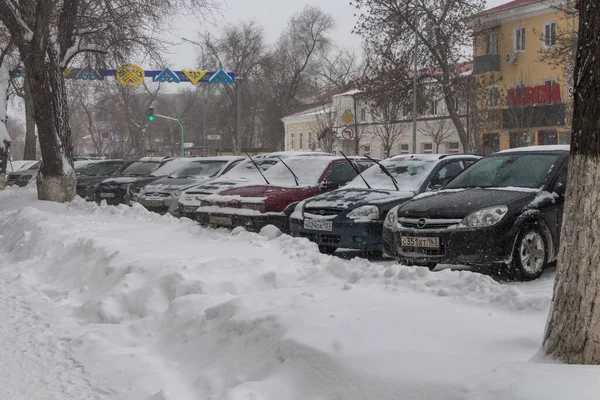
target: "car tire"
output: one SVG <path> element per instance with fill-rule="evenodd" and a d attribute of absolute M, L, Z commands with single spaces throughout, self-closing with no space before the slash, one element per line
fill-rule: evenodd
<path fill-rule="evenodd" d="M 337 249 L 337 247 L 331 246 L 319 245 L 318 247 L 320 252 L 324 254 L 333 254 Z"/>
<path fill-rule="evenodd" d="M 549 249 L 547 238 L 542 227 L 537 223 L 526 225 L 521 229 L 517 237 L 513 251 L 509 272 L 512 277 L 518 280 L 532 280 L 536 279 L 542 275 L 548 263 Z"/>

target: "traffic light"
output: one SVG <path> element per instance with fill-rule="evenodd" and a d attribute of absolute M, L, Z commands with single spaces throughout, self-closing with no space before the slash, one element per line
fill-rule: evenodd
<path fill-rule="evenodd" d="M 148 115 L 148 119 L 149 121 L 153 121 L 154 119 L 154 107 L 150 106 L 149 109 Z"/>

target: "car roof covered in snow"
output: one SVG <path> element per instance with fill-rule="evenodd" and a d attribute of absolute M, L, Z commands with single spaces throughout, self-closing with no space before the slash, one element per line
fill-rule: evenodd
<path fill-rule="evenodd" d="M 139 159 L 136 161 L 143 162 L 151 162 L 149 161 L 156 162 L 161 162 L 173 158 L 171 157 L 143 157 Z"/>
<path fill-rule="evenodd" d="M 500 151 L 495 154 L 502 153 L 506 153 L 529 152 L 570 152 L 570 145 L 541 145 L 539 146 L 532 146 L 516 148 L 508 149 Z"/>
<path fill-rule="evenodd" d="M 196 157 L 191 160 L 196 161 L 229 161 L 242 160 L 248 158 L 244 156 L 211 156 L 209 157 Z"/>
<path fill-rule="evenodd" d="M 453 155 L 445 154 L 406 154 L 404 155 L 397 155 L 389 158 L 396 160 L 397 159 L 414 159 L 426 161 L 430 161 L 443 159 L 447 160 L 458 159 L 462 159 L 471 156 L 474 160 L 482 157 L 478 155 L 468 154 L 451 154 Z"/>
<path fill-rule="evenodd" d="M 264 155 L 266 159 L 267 158 L 277 157 L 284 158 L 299 156 L 332 156 L 331 153 L 311 151 L 281 151 L 279 152 L 275 152 Z"/>

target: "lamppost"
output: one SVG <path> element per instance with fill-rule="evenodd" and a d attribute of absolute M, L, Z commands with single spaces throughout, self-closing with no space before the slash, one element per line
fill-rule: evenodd
<path fill-rule="evenodd" d="M 413 95 L 412 128 L 412 143 L 413 149 L 412 153 L 415 154 L 417 153 L 416 149 L 417 137 L 417 90 L 418 86 L 417 83 L 418 61 L 418 17 L 416 5 L 415 6 L 415 15 L 414 38 L 414 54 L 413 77 Z"/>
<path fill-rule="evenodd" d="M 202 151 L 203 156 L 206 156 L 206 142 L 207 138 L 206 133 L 206 123 L 205 100 L 205 93 L 206 89 L 203 85 L 202 90 L 201 102 L 202 106 L 202 126 L 203 148 L 203 153 Z M 185 41 L 200 47 L 202 56 L 201 60 L 202 68 L 204 68 L 205 61 L 205 57 L 204 46 L 197 42 L 182 37 L 181 39 Z"/>

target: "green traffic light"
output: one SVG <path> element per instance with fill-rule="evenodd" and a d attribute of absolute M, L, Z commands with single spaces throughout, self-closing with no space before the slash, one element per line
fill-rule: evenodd
<path fill-rule="evenodd" d="M 153 117 L 152 115 L 148 117 L 148 119 L 149 121 L 153 121 L 154 119 L 154 115 Z"/>

